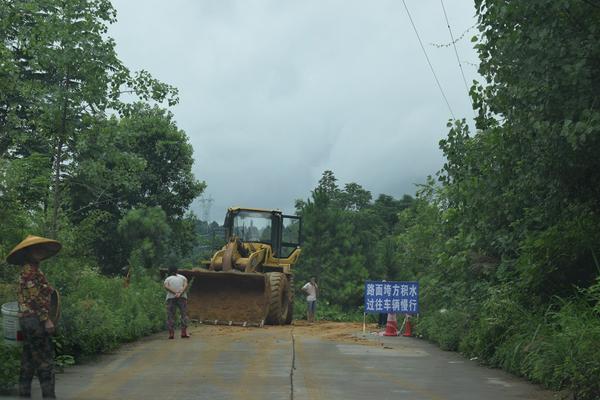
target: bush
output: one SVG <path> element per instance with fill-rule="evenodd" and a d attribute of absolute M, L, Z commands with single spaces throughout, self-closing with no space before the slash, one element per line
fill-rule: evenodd
<path fill-rule="evenodd" d="M 18 375 L 20 367 L 20 360 L 21 348 L 18 346 L 5 345 L 4 343 L 0 343 L 0 393 L 5 393 L 14 387 L 14 386 L 18 381 Z"/>
<path fill-rule="evenodd" d="M 159 283 L 148 277 L 141 276 L 134 280 L 129 287 L 125 288 L 123 279 L 106 277 L 90 270 L 84 271 L 78 281 L 77 289 L 63 297 L 63 315 L 59 331 L 64 354 L 70 354 L 78 358 L 112 350 L 122 343 L 131 341 L 162 329 L 164 325 L 164 291 Z"/>
<path fill-rule="evenodd" d="M 484 300 L 477 305 L 464 338 L 459 346 L 459 350 L 469 355 L 476 356 L 495 366 L 503 366 L 503 362 L 498 361 L 495 356 L 498 347 L 514 335 L 520 332 L 526 335 L 534 335 L 531 329 L 535 329 L 536 321 L 532 321 L 532 313 L 521 306 L 516 293 L 512 286 L 505 284 L 488 288 Z M 523 326 L 527 327 L 527 331 L 522 330 L 521 322 L 527 322 Z"/>
<path fill-rule="evenodd" d="M 596 399 L 600 398 L 600 338 L 600 322 L 598 314 L 594 313 L 589 304 L 576 300 L 563 303 L 557 311 L 549 311 L 546 316 L 546 323 L 531 342 L 525 353 L 520 371 L 531 379 L 543 383 L 553 389 L 569 388 L 581 399 Z"/>
<path fill-rule="evenodd" d="M 363 317 L 362 310 L 358 309 L 352 310 L 346 310 L 335 304 L 331 304 L 326 300 L 318 300 L 317 303 L 316 320 L 323 320 L 341 322 L 357 322 L 362 321 Z M 294 319 L 306 319 L 307 311 L 307 303 L 304 296 L 296 296 L 294 303 Z M 375 319 L 369 315 L 367 317 L 370 322 L 375 321 Z"/>
<path fill-rule="evenodd" d="M 15 301 L 16 299 L 16 290 L 17 292 L 16 284 L 12 284 L 0 283 L 0 305 L 8 302 Z"/>
<path fill-rule="evenodd" d="M 463 312 L 452 309 L 453 310 L 442 309 L 437 312 L 429 313 L 422 315 L 415 327 L 416 333 L 425 337 L 435 342 L 444 350 L 450 350 L 454 351 L 458 350 L 461 339 L 467 330 L 467 315 Z"/>
<path fill-rule="evenodd" d="M 554 390 L 569 390 L 579 399 L 600 399 L 600 353 L 597 348 L 600 341 L 600 313 L 595 309 L 597 292 L 594 286 L 568 301 L 556 297 L 546 310 L 525 310 L 506 292 L 496 290 L 483 304 L 478 317 L 460 346 L 460 350 L 470 355 L 479 357 L 481 361 L 527 378 Z"/>
<path fill-rule="evenodd" d="M 161 284 L 142 271 L 136 274 L 129 287 L 125 287 L 123 278 L 103 276 L 98 270 L 76 259 L 58 257 L 44 264 L 43 268 L 50 282 L 61 294 L 62 312 L 57 334 L 54 338 L 58 366 L 67 366 L 77 360 L 115 349 L 122 343 L 132 341 L 144 336 L 163 329 L 165 317 L 164 304 L 164 290 Z M 20 347 L 0 346 L 0 389 L 9 390 L 17 381 L 20 362 Z M 11 286 L 11 291 L 5 290 L 5 299 L 14 301 L 16 297 L 16 288 Z"/>

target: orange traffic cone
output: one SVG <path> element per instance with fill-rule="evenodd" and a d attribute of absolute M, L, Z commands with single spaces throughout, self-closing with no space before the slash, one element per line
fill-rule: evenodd
<path fill-rule="evenodd" d="M 396 318 L 396 314 L 389 313 L 387 318 L 386 329 L 384 335 L 385 336 L 398 336 L 398 327 Z"/>
<path fill-rule="evenodd" d="M 403 336 L 407 337 L 411 337 L 412 335 L 411 324 L 409 315 L 407 315 L 405 321 L 405 327 L 404 331 Z"/>

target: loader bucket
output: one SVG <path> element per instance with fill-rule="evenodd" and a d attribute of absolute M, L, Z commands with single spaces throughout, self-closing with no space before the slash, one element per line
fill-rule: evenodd
<path fill-rule="evenodd" d="M 267 316 L 269 306 L 268 289 L 268 282 L 264 274 L 254 273 L 247 273 L 236 271 L 212 271 L 200 269 L 192 270 L 179 270 L 178 273 L 186 276 L 191 283 L 191 287 L 188 292 L 188 315 L 190 319 L 195 319 L 204 323 L 250 326 L 262 326 Z"/>

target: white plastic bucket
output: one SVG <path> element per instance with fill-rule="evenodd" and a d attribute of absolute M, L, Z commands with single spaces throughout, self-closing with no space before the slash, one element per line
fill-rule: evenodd
<path fill-rule="evenodd" d="M 17 302 L 10 302 L 2 305 L 1 310 L 2 316 L 3 334 L 6 344 L 17 344 L 23 340 L 23 336 L 20 329 L 19 318 L 19 308 Z"/>

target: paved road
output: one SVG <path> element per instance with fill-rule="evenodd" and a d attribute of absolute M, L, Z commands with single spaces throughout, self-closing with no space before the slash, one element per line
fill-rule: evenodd
<path fill-rule="evenodd" d="M 192 329 L 192 339 L 167 341 L 162 334 L 125 346 L 113 354 L 101 357 L 98 361 L 69 369 L 57 377 L 57 396 L 63 399 L 179 399 L 287 399 L 361 399 L 462 400 L 476 399 L 495 400 L 553 399 L 551 394 L 500 371 L 479 366 L 455 353 L 444 352 L 421 340 L 410 338 L 382 338 L 368 334 L 360 339 L 360 325 L 323 323 L 312 326 L 272 327 L 253 329 L 230 327 L 200 326 Z"/>

